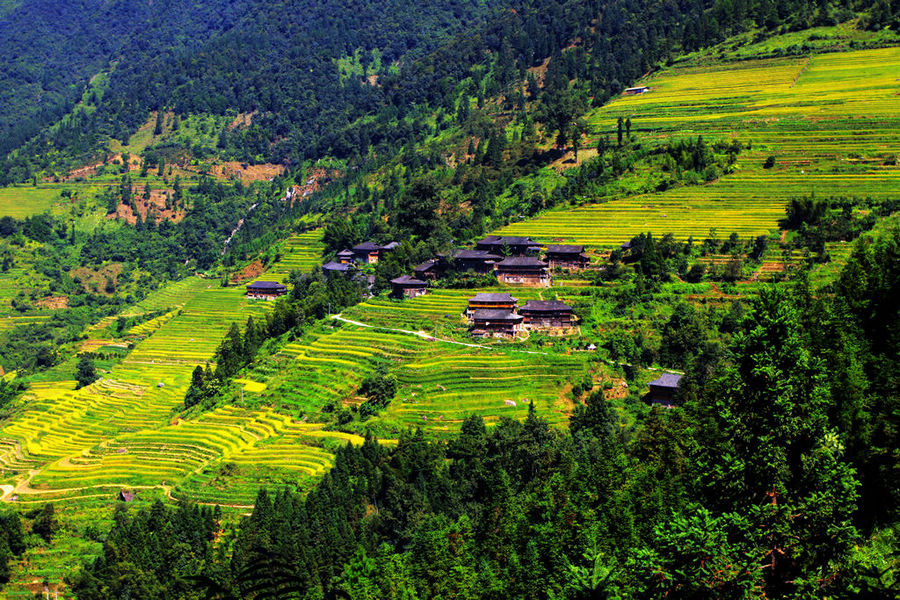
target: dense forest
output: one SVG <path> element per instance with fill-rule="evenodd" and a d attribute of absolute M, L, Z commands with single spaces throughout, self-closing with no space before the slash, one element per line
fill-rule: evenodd
<path fill-rule="evenodd" d="M 582 94 L 598 105 L 675 52 L 700 48 L 751 27 L 798 29 L 841 21 L 866 8 L 867 27 L 877 28 L 897 23 L 899 9 L 891 3 L 807 2 L 733 2 L 729 0 L 663 3 L 580 0 L 535 0 L 485 3 L 447 2 L 407 10 L 405 4 L 280 2 L 274 3 L 233 2 L 222 12 L 215 2 L 188 3 L 172 0 L 151 5 L 83 2 L 76 4 L 27 3 L 0 20 L 0 40 L 15 59 L 5 61 L 0 77 L 6 96 L 0 118 L 1 156 L 17 148 L 2 164 L 0 183 L 27 180 L 36 171 L 60 167 L 48 146 L 77 161 L 96 155 L 107 138 L 123 140 L 145 122 L 151 110 L 173 109 L 176 113 L 253 113 L 251 126 L 223 133 L 218 143 L 223 154 L 240 160 L 292 164 L 326 155 L 360 160 L 421 138 L 426 123 L 413 115 L 423 103 L 455 113 L 461 84 L 469 80 L 465 97 L 515 96 L 514 85 L 524 79 L 525 70 L 552 58 L 544 93 L 550 124 L 568 123 L 576 109 L 568 82 L 577 77 Z M 111 73 L 105 89 L 90 88 L 87 79 L 105 69 Z M 82 98 L 87 89 L 86 107 L 52 126 Z M 574 40 L 580 40 L 574 52 L 561 52 Z M 353 64 L 349 70 L 340 68 L 338 58 Z M 34 60 L 44 52 L 50 60 Z"/>

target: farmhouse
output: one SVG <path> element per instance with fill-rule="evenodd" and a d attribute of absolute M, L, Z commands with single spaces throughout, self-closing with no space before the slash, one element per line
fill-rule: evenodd
<path fill-rule="evenodd" d="M 337 262 L 331 261 L 333 262 L 328 262 L 322 265 L 322 270 L 325 275 L 329 275 L 339 273 L 346 273 L 350 272 L 353 268 L 352 263 L 347 263 Z"/>
<path fill-rule="evenodd" d="M 400 245 L 396 242 L 392 242 L 384 246 L 371 242 L 365 242 L 352 248 L 352 252 L 354 256 L 354 261 L 371 264 L 375 264 L 384 257 L 385 253 L 393 250 Z"/>
<path fill-rule="evenodd" d="M 522 316 L 508 310 L 490 309 L 478 309 L 473 312 L 471 320 L 473 325 L 472 334 L 479 337 L 514 337 L 517 332 L 521 330 Z"/>
<path fill-rule="evenodd" d="M 500 282 L 508 284 L 515 284 L 531 286 L 542 286 L 546 287 L 550 285 L 550 277 L 547 264 L 534 257 L 517 256 L 507 258 L 496 264 L 495 269 L 496 276 Z"/>
<path fill-rule="evenodd" d="M 546 251 L 546 259 L 551 269 L 558 267 L 572 269 L 583 269 L 589 262 L 589 257 L 584 253 L 584 247 L 581 245 L 548 245 Z"/>
<path fill-rule="evenodd" d="M 650 88 L 647 86 L 641 86 L 637 87 L 633 87 L 625 89 L 624 94 L 627 95 L 635 95 L 645 93 L 650 91 Z"/>
<path fill-rule="evenodd" d="M 354 251 L 347 249 L 345 249 L 337 253 L 337 262 L 344 264 L 348 264 L 353 262 L 355 258 Z"/>
<path fill-rule="evenodd" d="M 438 257 L 427 260 L 414 268 L 416 278 L 427 280 L 436 280 L 442 276 L 446 270 L 446 263 L 442 258 Z"/>
<path fill-rule="evenodd" d="M 650 404 L 657 404 L 670 407 L 674 405 L 674 397 L 679 387 L 682 376 L 677 374 L 668 373 L 664 373 L 657 379 L 652 381 L 648 384 L 650 391 L 646 398 Z"/>
<path fill-rule="evenodd" d="M 575 316 L 572 308 L 560 301 L 552 300 L 553 301 L 530 300 L 521 308 L 520 313 L 523 317 L 523 326 L 527 329 L 561 329 L 575 327 Z"/>
<path fill-rule="evenodd" d="M 494 271 L 494 265 L 502 260 L 502 256 L 487 251 L 479 250 L 458 250 L 454 255 L 454 260 L 457 268 L 462 271 L 474 271 L 478 273 L 488 273 Z"/>
<path fill-rule="evenodd" d="M 118 500 L 124 502 L 131 502 L 134 500 L 135 494 L 132 492 L 124 490 L 120 490 L 117 496 Z"/>
<path fill-rule="evenodd" d="M 247 285 L 246 297 L 250 299 L 257 299 L 272 300 L 287 293 L 287 288 L 284 284 L 268 281 L 256 281 Z"/>
<path fill-rule="evenodd" d="M 517 305 L 518 299 L 512 296 L 508 293 L 478 293 L 473 298 L 469 299 L 466 314 L 467 318 L 471 321 L 476 310 L 498 310 L 515 311 Z"/>
<path fill-rule="evenodd" d="M 413 298 L 425 294 L 427 290 L 427 282 L 422 280 L 411 277 L 407 275 L 402 276 L 391 280 L 391 285 L 392 289 L 391 296 L 397 298 Z"/>
<path fill-rule="evenodd" d="M 489 236 L 481 240 L 476 242 L 476 250 L 486 251 L 495 254 L 504 254 L 504 249 L 508 249 L 509 254 L 516 256 L 523 256 L 539 252 L 541 245 L 527 237 L 515 237 Z"/>

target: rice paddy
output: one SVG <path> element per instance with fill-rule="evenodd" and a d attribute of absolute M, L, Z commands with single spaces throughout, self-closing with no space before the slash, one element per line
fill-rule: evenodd
<path fill-rule="evenodd" d="M 636 140 L 645 141 L 702 135 L 708 141 L 735 138 L 753 146 L 739 155 L 737 171 L 710 184 L 684 187 L 574 208 L 552 210 L 534 220 L 508 225 L 497 232 L 503 235 L 529 235 L 543 241 L 574 242 L 598 246 L 615 246 L 641 232 L 672 233 L 680 239 L 704 239 L 713 228 L 722 238 L 734 231 L 743 237 L 768 234 L 777 229 L 788 199 L 798 195 L 887 197 L 900 189 L 900 168 L 895 163 L 900 141 L 900 85 L 895 78 L 900 69 L 900 47 L 852 52 L 823 54 L 807 57 L 737 62 L 714 67 L 691 64 L 670 68 L 640 83 L 650 86 L 650 93 L 619 98 L 592 114 L 591 123 L 596 133 L 615 131 L 617 117 L 630 118 Z M 775 158 L 775 165 L 767 170 L 762 166 L 768 156 Z"/>

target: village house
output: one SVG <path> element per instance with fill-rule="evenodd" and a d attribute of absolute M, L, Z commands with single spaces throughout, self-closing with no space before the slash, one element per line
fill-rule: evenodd
<path fill-rule="evenodd" d="M 458 250 L 454 255 L 454 261 L 457 269 L 461 271 L 473 271 L 479 273 L 491 273 L 494 269 L 494 265 L 502 260 L 502 256 L 490 252 L 479 250 Z"/>
<path fill-rule="evenodd" d="M 375 264 L 380 260 L 384 258 L 385 254 L 397 248 L 400 243 L 392 242 L 383 246 L 370 242 L 365 242 L 352 248 L 353 257 L 356 262 L 371 264 Z"/>
<path fill-rule="evenodd" d="M 250 299 L 254 299 L 273 300 L 287 293 L 287 288 L 284 284 L 268 281 L 256 281 L 247 285 L 246 297 Z"/>
<path fill-rule="evenodd" d="M 506 284 L 510 284 L 543 287 L 549 287 L 551 281 L 547 263 L 542 261 L 535 257 L 516 256 L 505 259 L 495 265 L 495 273 L 499 281 Z"/>
<path fill-rule="evenodd" d="M 510 310 L 490 309 L 476 309 L 472 315 L 472 335 L 478 337 L 513 337 L 521 330 L 522 316 Z"/>
<path fill-rule="evenodd" d="M 322 265 L 322 270 L 325 275 L 337 274 L 340 273 L 345 274 L 354 269 L 353 264 L 351 263 L 344 263 L 331 261 Z"/>
<path fill-rule="evenodd" d="M 515 256 L 523 256 L 531 254 L 535 254 L 540 251 L 541 245 L 527 237 L 489 236 L 476 242 L 475 249 L 488 252 L 502 256 L 506 253 Z"/>
<path fill-rule="evenodd" d="M 590 259 L 584 252 L 584 247 L 581 245 L 548 245 L 546 249 L 546 259 L 551 269 L 558 267 L 570 269 L 584 269 L 588 264 Z"/>
<path fill-rule="evenodd" d="M 553 300 L 549 301 L 537 300 L 529 300 L 519 311 L 523 318 L 523 328 L 528 329 L 568 329 L 575 326 L 576 321 L 573 309 L 561 301 Z"/>
<path fill-rule="evenodd" d="M 348 264 L 354 262 L 355 256 L 353 250 L 345 249 L 337 253 L 337 262 L 344 264 Z"/>
<path fill-rule="evenodd" d="M 419 279 L 428 280 L 437 280 L 443 275 L 447 267 L 446 262 L 440 257 L 427 260 L 414 268 L 415 277 Z"/>
<path fill-rule="evenodd" d="M 517 306 L 518 299 L 512 296 L 508 293 L 478 293 L 468 301 L 466 313 L 466 317 L 471 321 L 476 310 L 498 310 L 515 311 Z"/>
<path fill-rule="evenodd" d="M 668 373 L 664 373 L 658 379 L 651 381 L 648 385 L 650 390 L 646 400 L 651 404 L 656 404 L 668 407 L 674 406 L 674 401 L 676 393 L 679 388 L 682 375 Z"/>
<path fill-rule="evenodd" d="M 427 292 L 427 282 L 422 280 L 411 277 L 407 275 L 402 276 L 391 280 L 391 285 L 392 289 L 391 296 L 395 298 L 414 298 L 418 296 L 423 295 Z"/>
<path fill-rule="evenodd" d="M 650 88 L 647 86 L 639 86 L 637 87 L 626 88 L 624 92 L 625 95 L 635 95 L 645 93 L 650 91 Z"/>

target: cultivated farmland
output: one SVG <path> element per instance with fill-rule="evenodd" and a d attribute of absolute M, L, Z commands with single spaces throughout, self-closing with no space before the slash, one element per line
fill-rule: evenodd
<path fill-rule="evenodd" d="M 722 238 L 735 231 L 743 237 L 766 234 L 777 228 L 788 198 L 813 193 L 820 197 L 844 195 L 887 197 L 900 189 L 900 171 L 895 156 L 900 144 L 900 106 L 896 76 L 900 69 L 900 48 L 888 48 L 808 57 L 736 62 L 715 67 L 689 64 L 668 69 L 641 83 L 650 86 L 650 93 L 618 99 L 592 114 L 591 123 L 596 134 L 614 132 L 618 117 L 630 117 L 637 140 L 658 140 L 701 135 L 708 141 L 735 138 L 753 146 L 739 155 L 737 172 L 705 185 L 685 187 L 575 208 L 553 210 L 534 220 L 509 225 L 499 231 L 505 235 L 529 235 L 545 241 L 573 242 L 612 247 L 641 232 L 672 233 L 681 239 L 707 237 L 711 228 Z M 774 157 L 774 167 L 767 169 L 762 166 L 768 156 Z"/>

